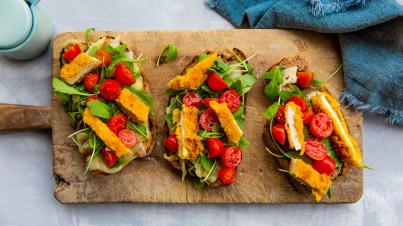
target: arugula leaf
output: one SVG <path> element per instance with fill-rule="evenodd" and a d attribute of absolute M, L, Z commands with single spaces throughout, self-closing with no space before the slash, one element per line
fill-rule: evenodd
<path fill-rule="evenodd" d="M 227 64 L 220 60 L 216 60 L 215 59 L 214 64 L 210 69 L 219 73 L 220 74 L 225 74 L 223 73 L 228 72 L 229 68 L 228 64 Z"/>
<path fill-rule="evenodd" d="M 114 55 L 123 54 L 126 49 L 127 49 L 127 45 L 123 45 L 125 44 L 121 45 L 120 45 L 114 48 L 110 45 L 108 45 L 105 49 L 106 51 L 112 55 Z"/>
<path fill-rule="evenodd" d="M 152 96 L 148 93 L 143 90 L 137 90 L 131 87 L 124 87 L 127 88 L 140 100 L 146 105 L 149 107 L 151 112 L 155 111 L 154 110 L 154 101 Z"/>
<path fill-rule="evenodd" d="M 204 181 L 200 178 L 193 178 L 193 183 L 195 187 L 196 188 L 200 189 L 204 187 Z"/>
<path fill-rule="evenodd" d="M 206 54 L 200 54 L 198 59 L 198 63 L 199 62 L 207 58 L 209 56 Z"/>
<path fill-rule="evenodd" d="M 203 152 L 203 155 L 201 157 L 201 163 L 204 169 L 209 172 L 212 168 L 214 164 L 214 159 L 208 157 L 206 152 Z"/>
<path fill-rule="evenodd" d="M 245 74 L 236 79 L 234 83 L 232 84 L 230 88 L 235 90 L 241 96 L 248 92 L 252 86 L 257 80 L 258 79 L 254 76 L 249 74 Z"/>
<path fill-rule="evenodd" d="M 144 58 L 136 59 L 130 58 L 130 57 L 123 54 L 117 54 L 112 58 L 112 62 L 110 64 L 107 69 L 110 71 L 119 63 L 123 62 L 124 63 L 137 63 L 142 61 L 146 61 L 148 59 Z M 128 64 L 127 66 L 130 68 L 131 66 Z"/>
<path fill-rule="evenodd" d="M 236 146 L 237 146 L 242 149 L 245 148 L 249 147 L 250 145 L 250 141 L 248 141 L 243 135 L 239 141 Z"/>
<path fill-rule="evenodd" d="M 92 48 L 91 46 L 88 52 L 88 55 L 93 57 L 97 54 L 95 53 L 101 48 L 97 45 L 93 45 Z"/>
<path fill-rule="evenodd" d="M 57 78 L 53 78 L 52 83 L 53 87 L 55 92 L 58 92 L 72 95 L 75 94 L 83 96 L 90 96 L 94 95 L 92 93 L 82 92 L 81 92 L 77 90 L 73 87 L 68 85 L 59 79 Z"/>
<path fill-rule="evenodd" d="M 148 138 L 149 138 L 149 135 L 145 126 L 144 125 L 135 123 L 130 120 L 128 120 L 127 123 L 127 127 L 132 130 L 137 132 L 142 136 Z"/>
<path fill-rule="evenodd" d="M 245 105 L 243 104 L 241 104 L 237 111 L 234 112 L 234 118 L 236 122 L 241 129 L 243 129 L 244 125 L 245 118 L 244 109 Z"/>
<path fill-rule="evenodd" d="M 91 101 L 87 104 L 89 109 L 91 113 L 92 114 L 101 118 L 103 118 L 107 119 L 111 117 L 110 110 L 109 106 L 102 102 L 98 100 L 93 100 L 95 101 Z"/>
<path fill-rule="evenodd" d="M 55 91 L 55 95 L 61 98 L 62 106 L 65 109 L 69 111 L 70 111 L 72 106 L 71 99 L 70 95 L 68 94 Z"/>
<path fill-rule="evenodd" d="M 293 96 L 293 92 L 289 90 L 281 90 L 279 94 L 280 99 L 285 102 L 290 98 Z"/>
<path fill-rule="evenodd" d="M 279 107 L 279 103 L 277 102 L 273 103 L 265 112 L 264 115 L 266 119 L 273 119 L 275 116 L 277 112 Z"/>
<path fill-rule="evenodd" d="M 224 135 L 220 132 L 210 132 L 205 130 L 201 130 L 196 134 L 199 136 L 203 138 L 204 139 L 209 137 L 214 138 L 220 138 Z"/>
<path fill-rule="evenodd" d="M 318 87 L 326 84 L 333 76 L 337 74 L 340 69 L 341 69 L 343 65 L 340 65 L 339 68 L 338 67 L 334 73 L 333 73 L 327 78 L 322 82 L 319 81 L 314 79 L 312 82 L 312 86 L 314 87 Z"/>
<path fill-rule="evenodd" d="M 90 42 L 89 38 L 89 34 L 91 31 L 95 31 L 95 28 L 89 28 L 87 29 L 86 30 L 85 35 L 85 39 L 88 46 L 89 46 L 89 40 Z"/>
<path fill-rule="evenodd" d="M 61 59 L 62 59 L 62 64 L 64 65 L 69 63 L 70 62 L 66 59 L 65 58 L 63 55 Z"/>
<path fill-rule="evenodd" d="M 266 85 L 264 92 L 271 100 L 273 100 L 277 97 L 279 96 L 279 85 L 282 84 L 284 79 L 283 78 L 281 74 L 281 73 L 283 69 L 282 67 L 276 66 L 274 69 L 268 72 L 267 72 L 263 75 L 263 79 L 270 79 L 270 81 L 268 85 Z"/>
<path fill-rule="evenodd" d="M 323 138 L 322 141 L 324 143 L 327 150 L 327 155 L 332 158 L 335 162 L 336 163 L 336 167 L 340 167 L 344 164 L 343 163 L 338 156 L 336 152 L 332 146 L 330 142 L 330 140 L 328 136 L 327 138 Z"/>
<path fill-rule="evenodd" d="M 170 124 L 173 124 L 173 118 L 172 120 L 173 114 L 171 113 L 167 114 L 166 114 L 164 118 L 164 120 Z"/>
<path fill-rule="evenodd" d="M 327 195 L 330 200 L 332 197 L 332 190 L 330 186 L 327 192 Z"/>
<path fill-rule="evenodd" d="M 157 66 L 158 68 L 159 64 L 161 58 L 163 54 L 163 53 L 167 51 L 167 53 L 165 57 L 165 62 L 167 62 L 171 61 L 176 58 L 177 54 L 177 49 L 174 45 L 170 44 L 168 44 L 162 51 L 157 60 Z"/>

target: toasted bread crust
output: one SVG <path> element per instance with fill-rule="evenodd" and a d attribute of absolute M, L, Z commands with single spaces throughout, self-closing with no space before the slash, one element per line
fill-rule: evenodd
<path fill-rule="evenodd" d="M 218 54 L 217 60 L 221 60 L 226 63 L 230 64 L 234 64 L 239 62 L 238 59 L 232 54 L 234 53 L 238 56 L 240 60 L 246 60 L 246 57 L 244 53 L 240 50 L 236 48 L 233 48 L 232 51 L 233 53 L 227 49 L 223 50 L 222 52 Z M 198 63 L 199 55 L 196 55 L 188 64 L 183 70 L 180 75 L 184 75 L 186 72 L 188 68 L 190 68 Z M 217 179 L 218 180 L 213 183 L 209 182 L 210 181 L 205 181 L 205 182 L 209 187 L 216 188 L 227 186 L 229 186 L 221 182 L 221 180 Z M 181 173 L 181 166 L 179 160 L 175 160 L 177 161 L 169 161 L 169 162 L 172 166 L 172 167 L 176 169 L 178 173 Z M 169 130 L 167 123 L 165 123 L 164 128 L 164 140 L 170 135 Z M 215 52 L 211 50 L 207 50 L 203 53 L 207 54 L 211 54 Z M 194 164 L 187 160 L 186 164 L 191 167 Z M 173 155 L 166 149 L 165 148 L 165 153 L 169 156 Z M 245 103 L 246 101 L 246 95 L 245 97 Z M 169 103 L 168 101 L 168 105 L 169 107 Z"/>

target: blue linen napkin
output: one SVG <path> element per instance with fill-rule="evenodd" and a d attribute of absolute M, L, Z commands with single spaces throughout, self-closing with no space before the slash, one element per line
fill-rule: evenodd
<path fill-rule="evenodd" d="M 287 28 L 308 30 L 325 33 L 338 33 L 342 54 L 345 85 L 345 89 L 342 93 L 341 101 L 362 111 L 372 111 L 383 115 L 390 123 L 403 125 L 403 16 L 403 6 L 393 0 L 305 0 L 245 0 L 241 1 L 229 0 L 207 0 L 207 4 L 216 10 L 236 25 L 241 26 L 245 21 L 253 28 Z"/>

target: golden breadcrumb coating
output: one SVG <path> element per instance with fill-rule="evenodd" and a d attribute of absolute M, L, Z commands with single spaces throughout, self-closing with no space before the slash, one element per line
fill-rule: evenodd
<path fill-rule="evenodd" d="M 110 130 L 106 124 L 102 122 L 99 118 L 91 114 L 90 109 L 86 108 L 83 114 L 83 120 L 86 124 L 92 128 L 92 129 L 97 135 L 105 144 L 107 146 L 114 151 L 118 157 L 122 156 L 130 152 L 130 149 L 124 145 L 116 135 Z"/>
<path fill-rule="evenodd" d="M 326 194 L 332 183 L 328 175 L 324 174 L 321 174 L 314 169 L 311 165 L 305 163 L 300 159 L 292 159 L 290 166 L 290 172 L 293 177 L 300 182 L 311 187 L 312 193 L 315 198 L 318 203 L 322 196 Z"/>
<path fill-rule="evenodd" d="M 79 82 L 87 75 L 93 70 L 97 68 L 101 63 L 101 61 L 96 58 L 92 57 L 85 53 L 80 54 L 74 58 L 74 60 L 69 63 L 64 65 L 61 70 L 61 76 L 67 83 L 72 84 Z"/>
<path fill-rule="evenodd" d="M 333 124 L 333 131 L 330 140 L 337 153 L 340 157 L 343 162 L 352 165 L 359 167 L 363 167 L 363 161 L 361 153 L 357 142 L 351 135 L 348 128 L 346 123 L 345 118 L 340 108 L 340 104 L 329 94 L 325 92 L 321 92 L 311 98 L 313 107 L 316 112 L 323 112 L 327 114 L 331 119 Z"/>
<path fill-rule="evenodd" d="M 128 89 L 124 88 L 119 96 L 116 100 L 116 103 L 123 112 L 130 118 L 134 121 L 136 122 L 143 123 L 147 122 L 150 110 L 148 106 L 146 105 L 140 100 Z"/>
<path fill-rule="evenodd" d="M 181 113 L 180 109 L 177 108 L 173 110 L 172 115 L 172 119 L 173 123 L 178 123 L 180 119 L 180 115 Z"/>
<path fill-rule="evenodd" d="M 289 142 L 289 147 L 296 150 L 301 150 L 300 154 L 303 155 L 305 150 L 305 145 L 303 129 L 304 128 L 303 119 L 303 114 L 300 107 L 294 103 L 290 102 L 286 104 L 285 110 L 285 114 L 286 120 L 285 127 L 287 134 L 287 138 Z M 298 141 L 300 145 L 296 145 L 296 141 Z M 296 148 L 296 146 L 300 146 L 300 148 Z M 297 140 L 294 140 L 296 135 Z M 293 112 L 293 114 L 290 113 Z"/>
<path fill-rule="evenodd" d="M 242 131 L 237 124 L 233 115 L 229 109 L 226 103 L 219 103 L 215 101 L 211 101 L 209 104 L 216 114 L 217 115 L 221 125 L 230 142 L 237 143 L 238 143 L 243 133 Z"/>
<path fill-rule="evenodd" d="M 182 111 L 180 113 L 180 117 L 179 122 L 175 125 L 177 126 L 175 131 L 178 141 L 178 156 L 182 159 L 188 159 L 192 160 L 196 158 L 204 149 L 204 147 L 201 141 L 202 137 L 198 136 L 196 132 L 199 132 L 198 113 L 198 109 L 192 106 L 190 107 L 183 105 Z"/>
<path fill-rule="evenodd" d="M 167 85 L 167 89 L 168 88 L 175 90 L 195 90 L 199 88 L 206 80 L 208 76 L 208 74 L 206 73 L 209 69 L 214 63 L 214 61 L 217 57 L 217 53 L 213 53 L 205 59 L 195 65 L 187 70 L 186 74 L 182 76 L 177 76 L 170 81 Z"/>

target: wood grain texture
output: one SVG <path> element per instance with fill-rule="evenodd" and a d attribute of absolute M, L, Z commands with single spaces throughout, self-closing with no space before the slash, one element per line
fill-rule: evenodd
<path fill-rule="evenodd" d="M 32 129 L 42 129 L 51 128 L 52 107 L 25 106 L 27 105 L 0 104 L 0 131 L 14 131 Z"/>
<path fill-rule="evenodd" d="M 61 108 L 59 98 L 52 97 L 53 114 L 58 116 L 52 120 L 53 138 L 54 175 L 56 182 L 54 195 L 62 203 L 134 202 L 161 203 L 316 203 L 312 195 L 299 193 L 293 189 L 282 172 L 278 171 L 279 166 L 274 157 L 267 152 L 262 137 L 264 121 L 264 111 L 270 104 L 263 92 L 264 87 L 261 76 L 269 67 L 283 58 L 293 56 L 298 53 L 306 57 L 310 62 L 309 70 L 314 71 L 317 80 L 322 80 L 342 64 L 337 37 L 305 31 L 281 30 L 214 30 L 210 31 L 136 31 L 114 32 L 95 32 L 90 34 L 92 41 L 106 35 L 121 36 L 122 42 L 128 45 L 137 55 L 141 54 L 149 59 L 143 71 L 148 80 L 155 101 L 158 130 L 158 139 L 156 147 L 150 157 L 134 161 L 117 174 L 104 177 L 95 177 L 91 175 L 85 175 L 85 157 L 79 153 L 73 141 L 65 138 L 74 131 L 69 126 L 68 114 Z M 251 142 L 251 146 L 243 151 L 243 161 L 238 170 L 238 178 L 233 185 L 217 189 L 209 188 L 195 189 L 190 179 L 182 182 L 179 175 L 162 156 L 163 150 L 162 132 L 166 107 L 169 95 L 164 92 L 168 81 L 180 72 L 195 55 L 206 49 L 218 50 L 237 47 L 248 56 L 258 52 L 258 55 L 248 62 L 254 67 L 254 74 L 258 76 L 258 81 L 248 95 L 247 110 L 244 134 Z M 333 199 L 323 198 L 321 203 L 349 203 L 357 201 L 363 194 L 363 170 L 355 169 L 346 177 L 340 177 L 333 183 Z M 53 40 L 53 77 L 59 77 L 60 73 L 59 57 L 63 45 L 71 38 L 84 39 L 84 33 L 62 33 Z M 362 148 L 362 114 L 349 110 L 344 110 L 350 129 Z M 169 42 L 178 48 L 178 55 L 175 60 L 156 67 L 156 60 L 161 51 Z M 337 99 L 343 88 L 343 78 L 341 72 L 330 81 L 328 88 Z"/>

